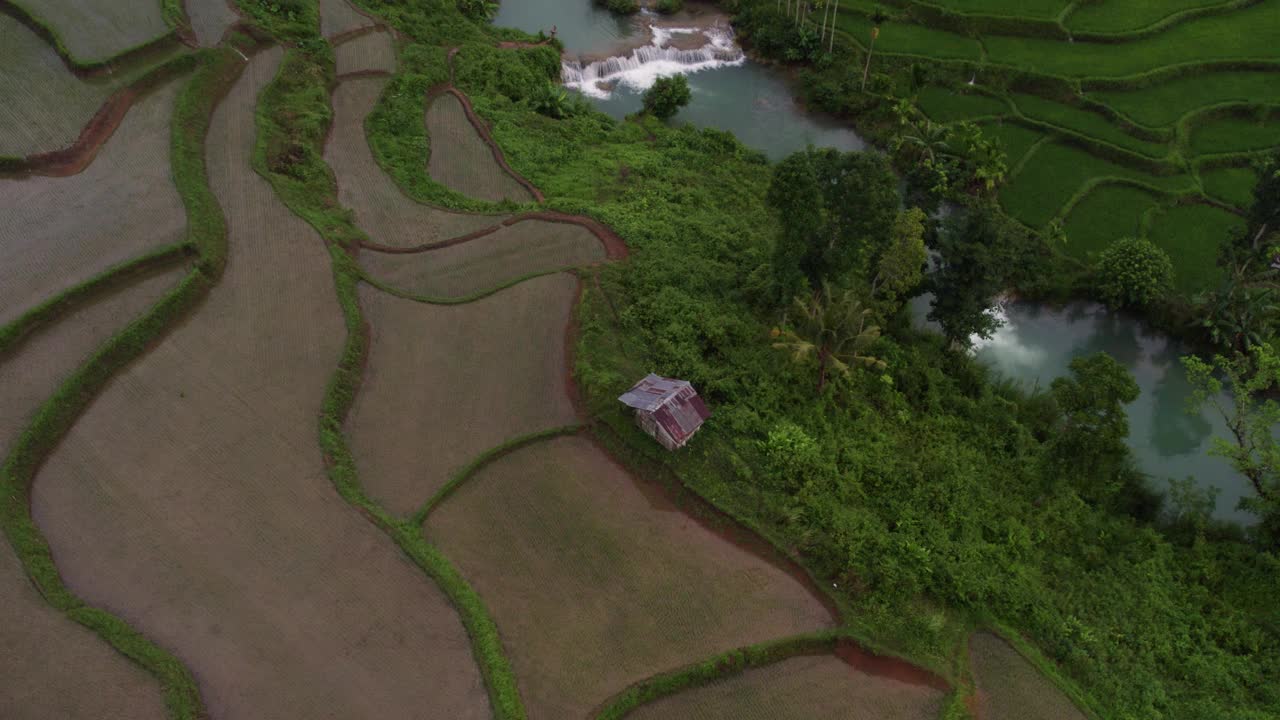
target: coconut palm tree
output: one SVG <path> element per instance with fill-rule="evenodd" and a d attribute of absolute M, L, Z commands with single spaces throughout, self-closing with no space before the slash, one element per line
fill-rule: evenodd
<path fill-rule="evenodd" d="M 873 53 L 875 43 L 880 33 L 880 27 L 888 18 L 878 7 L 871 17 L 873 27 L 870 33 L 870 43 L 868 47 L 867 57 L 862 78 L 862 90 L 865 91 L 867 81 L 869 72 L 869 68 Z"/>
<path fill-rule="evenodd" d="M 794 299 L 792 309 L 781 325 L 771 330 L 772 348 L 788 351 L 793 362 L 806 363 L 815 358 L 818 366 L 817 392 L 821 393 L 826 384 L 829 372 L 834 371 L 847 376 L 851 365 L 883 369 L 887 364 L 878 358 L 863 354 L 880 336 L 880 328 L 869 323 L 870 309 L 864 306 L 852 289 L 834 294 L 828 282 L 824 281 L 820 292 L 808 297 L 799 296 Z"/>

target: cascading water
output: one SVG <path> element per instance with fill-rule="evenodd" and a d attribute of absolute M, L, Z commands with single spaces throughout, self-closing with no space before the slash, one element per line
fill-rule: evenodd
<path fill-rule="evenodd" d="M 565 86 L 592 97 L 606 99 L 611 96 L 613 88 L 621 84 L 638 91 L 648 89 L 658 77 L 675 74 L 690 74 L 698 71 L 745 64 L 746 56 L 734 40 L 732 30 L 726 25 L 703 27 L 665 27 L 650 25 L 652 43 L 633 49 L 629 54 L 585 63 L 575 60 L 562 61 L 562 80 Z M 702 35 L 707 42 L 698 48 L 681 48 L 671 44 L 675 35 Z"/>

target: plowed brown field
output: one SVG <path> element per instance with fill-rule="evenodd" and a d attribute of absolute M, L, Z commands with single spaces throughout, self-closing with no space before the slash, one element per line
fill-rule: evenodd
<path fill-rule="evenodd" d="M 360 289 L 361 305 L 373 336 L 366 375 L 348 424 L 348 433 L 363 482 L 372 495 L 395 514 L 410 515 L 464 465 L 483 452 L 517 436 L 572 423 L 576 419 L 566 391 L 566 359 L 563 338 L 576 294 L 577 278 L 562 274 L 533 279 L 480 301 L 456 306 L 433 306 L 397 298 L 365 285 Z"/>
<path fill-rule="evenodd" d="M 256 95 L 274 75 L 281 54 L 276 50 L 258 55 L 214 116 L 208 140 L 209 179 L 229 221 L 230 260 L 222 280 L 193 314 L 150 352 L 114 378 L 45 463 L 34 483 L 32 510 L 68 586 L 78 595 L 119 615 L 192 669 L 213 718 L 489 718 L 487 697 L 463 627 L 442 592 L 383 534 L 342 500 L 327 479 L 318 446 L 316 419 L 326 383 L 338 362 L 345 336 L 327 251 L 312 229 L 288 211 L 250 167 Z"/>
<path fill-rule="evenodd" d="M 395 247 L 413 247 L 455 237 L 498 224 L 509 216 L 453 213 L 421 204 L 406 196 L 377 164 L 366 141 L 363 123 L 388 81 L 383 78 L 357 78 L 341 82 L 333 93 L 334 123 L 324 155 L 337 177 L 340 204 L 355 211 L 357 224 L 377 243 Z"/>
<path fill-rule="evenodd" d="M 431 177 L 442 184 L 465 195 L 494 202 L 508 199 L 519 202 L 528 202 L 534 199 L 527 189 L 506 172 L 497 162 L 490 147 L 486 144 L 468 118 L 461 102 L 451 94 L 443 93 L 431 101 L 426 113 L 426 122 L 430 139 L 430 154 L 428 167 Z"/>
<path fill-rule="evenodd" d="M 20 179 L 0 179 L 0 324 L 7 323 L 30 307 L 110 267 L 154 248 L 182 240 L 186 229 L 186 213 L 171 178 L 169 125 L 179 81 L 172 82 L 138 101 L 89 167 L 79 174 L 61 178 L 36 176 Z"/>
<path fill-rule="evenodd" d="M 467 242 L 434 250 L 409 254 L 389 254 L 371 251 L 362 252 L 358 260 L 369 276 L 405 292 L 428 297 L 457 298 L 487 291 L 530 274 L 590 264 L 605 259 L 605 251 L 600 241 L 589 231 L 578 225 L 527 220 Z"/>
<path fill-rule="evenodd" d="M 978 693 L 979 716 L 984 720 L 1086 720 L 1084 716 L 1069 699 L 1016 650 L 1003 639 L 991 633 L 975 633 L 969 643 L 972 669 Z"/>
<path fill-rule="evenodd" d="M 585 718 L 592 708 L 628 685 L 653 674 L 696 661 L 727 649 L 831 626 L 832 619 L 825 606 L 791 575 L 714 533 L 636 482 L 592 443 L 578 436 L 538 442 L 495 460 L 462 485 L 428 517 L 425 532 L 455 562 L 487 604 L 503 637 L 531 719 Z"/>

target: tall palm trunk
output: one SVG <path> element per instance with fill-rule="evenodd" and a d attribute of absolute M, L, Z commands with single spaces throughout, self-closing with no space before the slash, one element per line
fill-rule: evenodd
<path fill-rule="evenodd" d="M 821 42 L 825 39 L 827 30 L 827 20 L 831 4 L 830 0 L 826 0 L 823 5 L 824 11 L 819 41 L 819 48 Z"/>
<path fill-rule="evenodd" d="M 832 18 L 831 36 L 829 42 L 829 54 L 833 53 L 835 30 L 834 26 L 838 15 L 838 8 L 839 0 L 835 0 Z"/>
<path fill-rule="evenodd" d="M 871 41 L 868 48 L 867 58 L 864 68 L 864 73 L 862 79 L 862 90 L 865 91 L 867 81 L 869 72 L 869 67 L 873 54 L 875 42 L 879 34 L 880 28 L 877 26 L 872 28 L 871 35 Z"/>

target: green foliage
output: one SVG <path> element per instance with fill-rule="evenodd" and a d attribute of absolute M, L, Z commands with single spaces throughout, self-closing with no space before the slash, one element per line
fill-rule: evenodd
<path fill-rule="evenodd" d="M 1266 395 L 1280 385 L 1280 355 L 1268 344 L 1254 346 L 1250 354 L 1237 353 L 1230 359 L 1217 354 L 1210 363 L 1193 356 L 1184 357 L 1183 362 L 1194 390 L 1191 402 L 1195 407 L 1209 405 L 1223 417 L 1232 434 L 1231 438 L 1215 438 L 1211 453 L 1223 458 L 1238 472 L 1251 482 L 1255 495 L 1242 498 L 1240 507 L 1258 516 L 1262 521 L 1256 532 L 1273 548 L 1280 547 L 1280 444 L 1275 435 L 1275 429 L 1280 423 L 1280 403 Z M 1219 376 L 1224 376 L 1231 391 L 1229 399 L 1225 399 L 1224 384 Z"/>
<path fill-rule="evenodd" d="M 879 301 L 882 316 L 890 316 L 900 308 L 899 300 L 908 296 L 922 281 L 924 268 L 928 259 L 924 239 L 926 216 L 918 207 L 899 212 L 892 229 L 889 245 L 885 248 L 876 264 L 876 272 L 870 283 L 870 294 L 874 301 Z"/>
<path fill-rule="evenodd" d="M 619 14 L 632 14 L 638 12 L 640 8 L 639 4 L 637 0 L 593 0 L 595 5 L 606 8 L 612 12 Z"/>
<path fill-rule="evenodd" d="M 770 431 L 761 448 L 765 460 L 764 477 L 772 486 L 789 493 L 794 493 L 809 482 L 819 482 L 836 471 L 830 460 L 822 455 L 821 446 L 801 428 L 793 423 L 784 421 Z"/>
<path fill-rule="evenodd" d="M 1118 239 L 1099 254 L 1096 270 L 1095 287 L 1100 298 L 1113 307 L 1143 306 L 1158 300 L 1172 289 L 1173 267 L 1168 254 L 1148 240 L 1130 237 Z"/>
<path fill-rule="evenodd" d="M 689 103 L 692 97 L 687 78 L 679 74 L 669 76 L 659 77 L 654 83 L 643 95 L 643 105 L 645 112 L 664 120 L 671 118 L 683 107 Z"/>
<path fill-rule="evenodd" d="M 928 284 L 934 296 L 928 318 L 939 323 L 949 344 L 968 348 L 973 336 L 988 338 L 998 327 L 998 319 L 988 311 L 997 295 L 1015 282 L 1020 273 L 1030 275 L 1036 272 L 1027 268 L 1035 249 L 1034 240 L 1022 229 L 1005 220 L 989 208 L 979 207 L 952 216 L 938 238 L 935 249 L 939 251 L 939 265 L 930 276 Z"/>
<path fill-rule="evenodd" d="M 658 0 L 654 7 L 657 12 L 670 15 L 680 12 L 684 7 L 684 0 Z"/>
<path fill-rule="evenodd" d="M 1124 441 L 1129 431 L 1125 405 L 1139 398 L 1139 388 L 1132 375 L 1109 355 L 1098 353 L 1073 359 L 1070 364 L 1071 376 L 1054 379 L 1049 390 L 1063 416 L 1049 447 L 1048 459 L 1052 468 L 1047 476 L 1070 477 L 1081 497 L 1096 503 L 1107 502 L 1124 487 L 1123 473 L 1129 469 L 1129 454 Z"/>
<path fill-rule="evenodd" d="M 1246 236 L 1256 245 L 1260 239 L 1267 237 L 1280 229 L 1280 149 L 1258 161 L 1254 168 L 1259 180 L 1253 189 L 1253 201 L 1249 209 Z"/>
<path fill-rule="evenodd" d="M 773 269 L 778 296 L 786 298 L 799 289 L 797 269 L 814 289 L 824 282 L 844 283 L 865 276 L 868 265 L 890 242 L 900 202 L 896 180 L 886 160 L 876 153 L 841 153 L 832 149 L 809 150 L 791 155 L 777 165 L 766 197 L 783 227 L 774 250 Z"/>
<path fill-rule="evenodd" d="M 318 50 L 324 43 L 318 39 L 320 21 L 318 4 L 311 0 L 235 0 L 240 11 L 257 26 L 270 35 L 280 40 L 298 43 L 305 43 L 310 50 Z"/>
<path fill-rule="evenodd" d="M 494 0 L 456 0 L 459 11 L 464 15 L 473 20 L 484 22 L 491 20 L 497 14 L 499 7 L 498 3 Z"/>
<path fill-rule="evenodd" d="M 821 393 L 832 370 L 846 377 L 851 374 L 851 365 L 882 370 L 887 366 L 884 360 L 865 354 L 876 342 L 880 336 L 880 328 L 869 321 L 872 311 L 864 306 L 854 290 L 833 292 L 830 284 L 823 281 L 820 292 L 795 297 L 791 312 L 784 318 L 781 328 L 775 328 L 771 333 L 773 348 L 787 351 L 792 361 L 798 363 L 816 362 L 818 369 L 817 391 Z"/>

